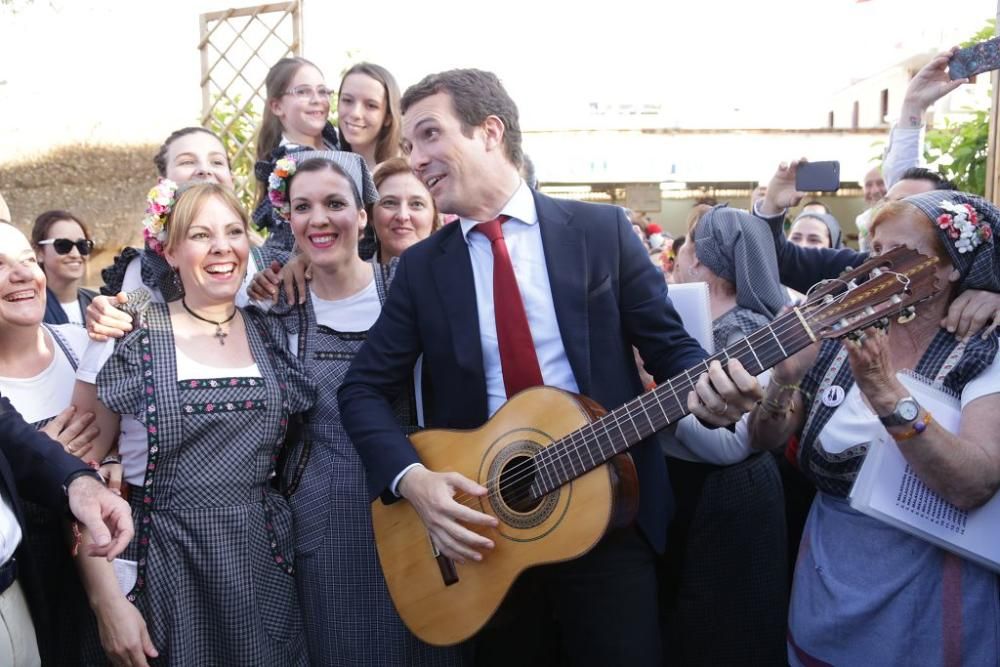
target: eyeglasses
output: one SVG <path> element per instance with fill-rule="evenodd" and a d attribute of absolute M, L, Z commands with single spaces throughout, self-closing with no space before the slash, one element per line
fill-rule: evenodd
<path fill-rule="evenodd" d="M 293 95 L 297 98 L 304 101 L 311 101 L 315 96 L 321 99 L 329 99 L 335 92 L 323 86 L 314 88 L 308 85 L 303 85 L 284 91 L 284 95 Z"/>
<path fill-rule="evenodd" d="M 94 242 L 89 239 L 79 239 L 75 241 L 63 238 L 49 239 L 39 241 L 39 245 L 52 245 L 56 253 L 60 255 L 65 255 L 70 253 L 75 245 L 80 255 L 85 256 L 89 255 L 94 247 Z"/>

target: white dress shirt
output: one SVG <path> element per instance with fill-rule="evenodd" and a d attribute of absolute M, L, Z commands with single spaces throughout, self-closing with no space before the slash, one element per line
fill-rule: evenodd
<path fill-rule="evenodd" d="M 502 227 L 504 237 L 526 313 L 544 384 L 577 393 L 579 389 L 565 350 L 558 325 L 534 199 L 531 191 L 522 179 L 518 188 L 499 213 L 511 217 Z M 471 230 L 482 221 L 460 218 L 458 222 L 469 249 L 476 296 L 489 414 L 493 415 L 507 400 L 497 338 L 493 294 L 493 252 L 490 242 L 484 234 Z M 397 485 L 405 473 L 418 464 L 412 464 L 401 470 L 389 488 L 397 495 Z M 580 267 L 561 267 L 562 270 L 580 270 Z"/>
<path fill-rule="evenodd" d="M 579 389 L 568 360 L 558 326 L 535 204 L 531 191 L 523 181 L 500 213 L 511 218 L 502 228 L 526 313 L 543 379 L 546 385 L 577 393 Z M 461 229 L 469 248 L 475 287 L 489 414 L 494 414 L 507 400 L 498 346 L 493 295 L 493 250 L 485 234 L 471 231 L 480 221 L 460 218 Z M 580 267 L 560 267 L 564 270 L 580 270 Z"/>
<path fill-rule="evenodd" d="M 0 493 L 0 565 L 5 564 L 14 554 L 22 538 L 21 528 L 13 509 L 12 499 L 8 498 L 6 493 Z"/>

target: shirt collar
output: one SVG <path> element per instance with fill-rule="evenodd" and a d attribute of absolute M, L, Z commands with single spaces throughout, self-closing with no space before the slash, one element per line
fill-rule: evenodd
<path fill-rule="evenodd" d="M 518 188 L 500 211 L 500 215 L 506 215 L 523 223 L 530 225 L 536 224 L 538 221 L 534 198 L 531 190 L 522 179 Z M 460 218 L 459 222 L 465 242 L 469 242 L 468 235 L 471 230 L 482 221 Z"/>

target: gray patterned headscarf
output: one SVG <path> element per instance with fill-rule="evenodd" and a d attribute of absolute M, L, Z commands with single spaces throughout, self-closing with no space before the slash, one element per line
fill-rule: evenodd
<path fill-rule="evenodd" d="M 958 290 L 975 289 L 1000 292 L 1000 250 L 996 242 L 996 234 L 1000 232 L 1000 209 L 991 203 L 977 196 L 962 192 L 943 190 L 935 190 L 905 198 L 904 201 L 915 206 L 928 216 L 939 235 L 953 265 L 959 271 Z"/>
<path fill-rule="evenodd" d="M 356 194 L 364 205 L 372 204 L 378 200 L 377 190 L 365 160 L 359 154 L 345 151 L 325 150 L 310 150 L 292 153 L 287 156 L 299 164 L 311 159 L 317 158 L 329 160 L 337 165 L 349 176 Z"/>
<path fill-rule="evenodd" d="M 769 228 L 747 212 L 724 205 L 719 205 L 706 212 L 697 223 L 694 232 L 695 251 L 698 259 L 716 274 L 732 283 L 736 287 L 738 305 L 773 319 L 786 303 L 786 293 L 780 283 L 774 242 Z"/>
<path fill-rule="evenodd" d="M 794 220 L 793 225 L 801 219 L 810 218 L 817 220 L 826 226 L 828 230 L 831 243 L 831 248 L 836 249 L 843 247 L 842 240 L 842 231 L 838 221 L 835 217 L 827 213 L 801 212 Z"/>

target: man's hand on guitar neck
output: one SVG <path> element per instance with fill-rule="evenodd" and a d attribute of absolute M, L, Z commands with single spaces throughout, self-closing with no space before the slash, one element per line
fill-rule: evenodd
<path fill-rule="evenodd" d="M 687 399 L 689 411 L 705 423 L 712 426 L 726 426 L 737 421 L 746 413 L 753 409 L 763 397 L 763 391 L 756 378 L 748 373 L 736 358 L 728 361 L 728 374 L 718 361 L 712 361 L 707 372 L 700 375 L 693 391 L 689 392 Z"/>
<path fill-rule="evenodd" d="M 411 503 L 425 524 L 435 545 L 442 554 L 459 563 L 469 560 L 478 561 L 482 560 L 481 550 L 494 548 L 492 541 L 466 528 L 463 523 L 481 526 L 495 527 L 499 524 L 496 518 L 473 509 L 461 501 L 487 494 L 486 488 L 455 472 L 439 473 L 428 470 L 422 466 L 415 466 L 404 474 L 398 485 L 399 494 Z"/>

